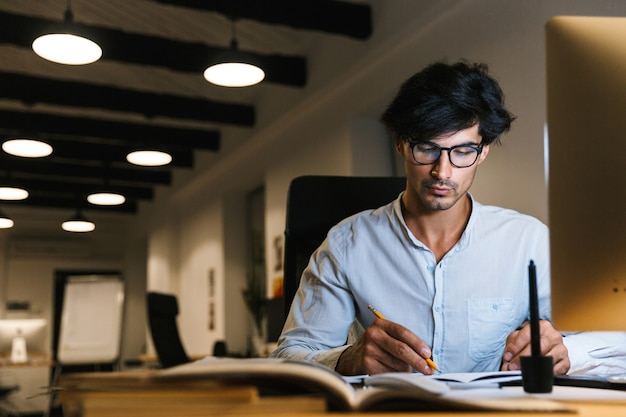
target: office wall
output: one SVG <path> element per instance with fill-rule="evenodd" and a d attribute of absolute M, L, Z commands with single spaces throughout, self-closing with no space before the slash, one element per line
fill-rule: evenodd
<path fill-rule="evenodd" d="M 6 293 L 4 298 L 8 301 L 26 301 L 30 303 L 30 311 L 5 311 L 3 317 L 10 318 L 43 318 L 49 321 L 46 346 L 51 346 L 51 340 L 53 309 L 53 303 L 52 299 L 55 271 L 108 271 L 123 270 L 123 264 L 115 259 L 96 259 L 89 257 L 76 257 L 66 256 L 60 259 L 58 255 L 46 256 L 39 253 L 34 254 L 20 253 L 20 256 L 11 256 L 2 263 L 5 274 Z"/>
<path fill-rule="evenodd" d="M 183 220 L 180 226 L 180 236 L 185 238 L 180 239 L 178 247 L 180 259 L 180 320 L 186 324 L 181 327 L 182 336 L 188 343 L 187 349 L 189 354 L 193 355 L 210 353 L 215 340 L 224 338 L 225 330 L 225 306 L 224 302 L 225 288 L 225 281 L 220 282 L 217 277 L 225 275 L 225 251 L 223 219 L 225 214 L 220 201 L 215 204 L 210 205 L 207 210 L 187 209 L 183 211 Z M 210 282 L 210 275 L 213 275 L 213 283 Z"/>

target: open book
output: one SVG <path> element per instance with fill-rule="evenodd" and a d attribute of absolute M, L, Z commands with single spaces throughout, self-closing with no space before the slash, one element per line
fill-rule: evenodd
<path fill-rule="evenodd" d="M 380 386 L 389 388 L 392 387 L 402 388 L 411 385 L 423 386 L 433 380 L 437 383 L 445 383 L 447 389 L 498 388 L 503 385 L 522 385 L 522 376 L 521 371 L 498 371 L 494 372 L 458 373 L 450 373 L 436 374 L 428 376 L 417 373 L 385 373 L 366 377 L 363 381 L 364 385 L 373 387 Z"/>
<path fill-rule="evenodd" d="M 515 398 L 504 398 L 479 396 L 475 398 L 464 396 L 455 397 L 453 388 L 445 382 L 434 378 L 401 373 L 387 374 L 365 378 L 363 387 L 355 387 L 342 376 L 329 368 L 311 363 L 269 358 L 253 359 L 209 358 L 159 371 L 153 376 L 158 380 L 176 379 L 188 381 L 195 378 L 219 381 L 231 384 L 253 385 L 271 393 L 280 395 L 297 394 L 316 394 L 323 395 L 327 402 L 329 410 L 342 411 L 438 410 L 471 411 L 475 410 L 536 411 L 567 411 L 565 407 L 558 403 L 537 397 L 521 395 Z"/>

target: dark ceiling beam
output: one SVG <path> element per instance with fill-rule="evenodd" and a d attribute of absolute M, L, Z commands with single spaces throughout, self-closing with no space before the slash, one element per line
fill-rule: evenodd
<path fill-rule="evenodd" d="M 67 178 L 74 180 L 79 178 L 85 181 L 92 181 L 101 182 L 106 179 L 115 184 L 121 184 L 170 185 L 172 180 L 172 173 L 168 169 L 160 167 L 108 167 L 101 164 L 97 165 L 92 165 L 73 163 L 56 163 L 49 160 L 18 158 L 0 152 L 0 174 L 0 178 Z"/>
<path fill-rule="evenodd" d="M 0 176 L 0 184 L 3 186 L 11 186 L 23 188 L 32 193 L 46 193 L 56 195 L 68 193 L 86 198 L 87 195 L 98 192 L 113 192 L 122 194 L 128 199 L 136 200 L 140 199 L 147 200 L 151 200 L 154 194 L 152 188 L 144 186 L 125 186 L 102 183 L 98 184 L 94 183 L 89 183 L 75 179 L 65 179 L 61 181 L 52 179 L 27 179 L 11 177 L 8 178 Z"/>
<path fill-rule="evenodd" d="M 25 206 L 47 208 L 56 208 L 76 210 L 90 210 L 104 212 L 114 212 L 132 214 L 137 213 L 137 201 L 127 201 L 123 204 L 118 206 L 98 206 L 90 204 L 85 200 L 78 199 L 72 196 L 68 196 L 58 195 L 53 197 L 36 195 L 38 193 L 34 193 L 26 199 L 18 201 L 2 201 L 3 207 L 15 206 Z"/>
<path fill-rule="evenodd" d="M 189 120 L 230 124 L 249 127 L 254 125 L 255 119 L 255 111 L 253 106 L 241 104 L 219 102 L 211 100 L 187 97 L 177 95 L 152 93 L 75 81 L 65 81 L 7 72 L 0 72 L 0 98 L 19 100 L 30 105 L 40 103 L 79 107 L 95 108 L 142 114 L 148 118 L 160 116 Z"/>
<path fill-rule="evenodd" d="M 220 146 L 220 131 L 204 129 L 196 129 L 144 123 L 124 122 L 84 117 L 55 115 L 43 113 L 6 110 L 0 110 L 0 140 L 20 136 L 24 137 L 34 136 L 44 140 L 48 138 L 62 139 L 65 135 L 69 139 L 80 140 L 84 143 L 84 138 L 93 138 L 102 143 L 108 143 L 112 145 L 124 143 L 134 147 L 181 148 L 190 148 L 217 151 Z"/>
<path fill-rule="evenodd" d="M 135 149 L 127 146 L 107 145 L 92 143 L 64 142 L 49 140 L 47 142 L 52 145 L 54 149 L 52 154 L 46 157 L 46 161 L 61 163 L 73 160 L 79 161 L 82 163 L 98 163 L 104 166 L 117 165 L 132 165 L 126 161 L 126 156 Z M 189 149 L 168 149 L 167 152 L 172 156 L 172 160 L 167 166 L 170 168 L 189 168 L 193 167 L 193 150 Z"/>
<path fill-rule="evenodd" d="M 54 161 L 77 160 L 83 162 L 96 162 L 108 165 L 116 163 L 131 165 L 126 160 L 126 155 L 132 151 L 138 149 L 124 145 L 115 145 L 73 141 L 63 141 L 50 140 L 46 141 L 53 147 L 53 153 L 45 158 L 50 161 Z M 173 148 L 167 149 L 159 149 L 166 151 L 171 154 L 172 160 L 168 167 L 180 167 L 189 168 L 193 166 L 193 149 Z"/>
<path fill-rule="evenodd" d="M 270 1 L 248 0 L 153 0 L 157 2 L 174 6 L 192 8 L 198 10 L 216 12 L 231 17 L 248 19 L 273 24 L 280 24 L 294 28 L 319 31 L 342 35 L 359 39 L 366 39 L 370 37 L 373 31 L 371 6 L 363 4 L 340 1 L 314 0 L 274 0 Z"/>
<path fill-rule="evenodd" d="M 221 54 L 229 51 L 229 47 L 215 47 L 200 43 L 185 42 L 153 36 L 137 34 L 104 27 L 89 26 L 76 22 L 75 28 L 100 44 L 103 50 L 102 60 L 109 60 L 134 64 L 167 68 L 171 70 L 196 74 L 200 77 L 209 64 L 215 63 Z M 58 26 L 61 22 L 61 16 L 56 20 L 52 20 L 16 14 L 2 11 L 0 15 L 0 44 L 10 44 L 30 49 L 33 40 L 48 28 Z M 266 74 L 265 81 L 274 83 L 300 87 L 306 85 L 306 59 L 300 56 L 268 55 L 244 51 L 262 66 Z"/>

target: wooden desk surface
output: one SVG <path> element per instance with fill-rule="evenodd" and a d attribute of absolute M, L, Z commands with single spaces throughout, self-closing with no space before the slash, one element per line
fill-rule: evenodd
<path fill-rule="evenodd" d="M 325 399 L 317 397 L 264 397 L 255 401 L 253 407 L 244 397 L 251 394 L 243 392 L 233 395 L 233 399 L 240 398 L 227 404 L 223 402 L 213 404 L 205 398 L 195 397 L 192 393 L 175 399 L 154 397 L 147 403 L 133 393 L 105 393 L 101 398 L 92 398 L 87 402 L 80 401 L 76 402 L 76 398 L 64 401 L 64 412 L 67 417 L 109 417 L 113 415 L 117 417 L 146 417 L 165 416 L 178 417 L 182 415 L 189 417 L 205 417 L 220 415 L 232 417 L 243 416 L 274 417 L 284 415 L 304 417 L 324 417 L 346 415 L 353 417 L 396 417 L 409 416 L 432 417 L 446 417 L 451 416 L 476 417 L 488 415 L 490 417 L 555 417 L 555 415 L 570 415 L 570 413 L 530 412 L 461 412 L 445 411 L 423 412 L 418 411 L 408 412 L 329 412 L 325 410 Z M 626 417 L 626 402 L 595 401 L 591 402 L 581 402 L 564 402 L 573 415 L 581 417 Z"/>
<path fill-rule="evenodd" d="M 159 359 L 157 355 L 155 354 L 143 354 L 139 355 L 139 360 L 144 363 L 147 364 L 154 363 L 158 363 Z M 198 360 L 203 358 L 207 356 L 209 356 L 209 354 L 198 354 L 196 355 L 190 355 L 190 359 L 193 360 Z"/>
<path fill-rule="evenodd" d="M 42 366 L 47 367 L 53 366 L 54 362 L 46 355 L 29 355 L 27 362 L 12 362 L 9 356 L 0 356 L 0 368 L 13 367 L 38 367 Z"/>
<path fill-rule="evenodd" d="M 401 417 L 405 416 L 434 417 L 446 417 L 453 416 L 457 417 L 461 416 L 466 417 L 513 417 L 548 417 L 576 415 L 580 417 L 622 417 L 626 416 L 626 403 L 618 404 L 594 403 L 568 403 L 568 407 L 574 412 L 572 413 L 528 412 L 427 412 L 397 413 L 393 412 L 389 413 L 362 413 L 350 414 L 351 417 Z M 333 414 L 325 413 L 318 414 L 299 414 L 299 416 L 314 417 L 328 416 Z"/>
<path fill-rule="evenodd" d="M 496 417 L 512 416 L 519 417 L 545 417 L 559 415 L 577 415 L 581 417 L 626 417 L 626 397 L 621 391 L 593 390 L 602 394 L 602 398 L 613 399 L 595 399 L 600 397 L 584 397 L 589 392 L 582 391 L 563 395 L 564 391 L 555 392 L 562 397 L 551 399 L 564 405 L 571 413 L 517 411 L 513 412 L 497 411 L 462 412 L 444 411 L 425 412 L 421 411 L 403 412 L 326 412 L 326 399 L 321 395 L 287 396 L 259 396 L 255 387 L 224 385 L 215 381 L 197 380 L 178 380 L 173 384 L 156 385 L 149 379 L 150 373 L 138 372 L 119 373 L 68 375 L 61 379 L 59 397 L 64 407 L 64 416 L 69 417 L 147 417 L 205 417 L 220 415 L 233 417 L 242 416 L 276 417 L 283 415 L 296 415 L 303 417 L 324 417 L 346 415 L 353 417 L 399 417 L 403 416 L 438 417 L 454 416 L 473 417 L 483 416 Z"/>
<path fill-rule="evenodd" d="M 217 416 L 240 417 L 284 417 L 288 416 L 307 417 L 325 417 L 345 415 L 352 417 L 406 417 L 410 416 L 429 417 L 460 416 L 467 417 L 550 417 L 575 415 L 581 417 L 624 417 L 626 413 L 626 404 L 588 403 L 573 403 L 567 405 L 573 413 L 523 412 L 447 412 L 442 411 L 424 412 L 346 412 L 308 411 L 301 410 L 296 403 L 279 399 L 274 399 L 260 402 L 254 409 L 250 409 L 248 405 L 241 405 L 233 404 L 229 410 L 214 410 L 209 407 L 202 411 L 192 409 L 186 412 L 177 407 L 170 408 L 173 414 L 179 417 L 208 417 Z M 145 409 L 141 410 L 135 407 L 127 407 L 119 408 L 123 404 L 111 405 L 111 399 L 106 399 L 101 403 L 108 405 L 95 412 L 87 412 L 83 409 L 82 414 L 67 413 L 68 417 L 109 417 L 113 415 L 117 417 L 151 417 L 155 415 L 153 410 Z M 311 404 L 316 404 L 314 399 L 310 399 Z M 166 411 L 161 407 L 160 412 Z"/>

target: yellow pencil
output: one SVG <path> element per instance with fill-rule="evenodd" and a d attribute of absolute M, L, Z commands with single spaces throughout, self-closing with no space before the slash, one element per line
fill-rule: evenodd
<path fill-rule="evenodd" d="M 375 308 L 370 304 L 369 306 L 368 304 L 368 309 L 373 313 L 379 318 L 385 320 L 386 318 Z"/>
<path fill-rule="evenodd" d="M 427 358 L 425 359 L 428 365 L 433 369 L 437 371 L 441 372 L 438 367 L 431 358 Z"/>
<path fill-rule="evenodd" d="M 382 313 L 375 308 L 370 304 L 369 306 L 368 304 L 368 309 L 379 318 L 385 320 L 387 320 L 386 319 Z M 432 359 L 428 358 L 425 359 L 429 367 L 430 367 L 435 370 L 440 371 L 437 365 L 436 365 Z"/>

